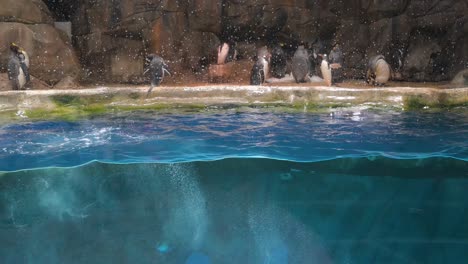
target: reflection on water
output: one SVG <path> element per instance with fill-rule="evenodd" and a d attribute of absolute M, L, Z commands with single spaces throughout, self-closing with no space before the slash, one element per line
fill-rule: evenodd
<path fill-rule="evenodd" d="M 468 230 L 467 177 L 468 165 L 466 161 L 447 158 L 437 158 L 417 160 L 372 159 L 362 158 L 306 163 L 291 162 L 266 159 L 232 159 L 216 161 L 169 164 L 130 164 L 122 165 L 99 163 L 68 169 L 42 169 L 5 173 L 0 178 L 0 263 L 273 263 L 455 263 L 468 257 Z"/>
<path fill-rule="evenodd" d="M 159 114 L 152 112 L 127 113 L 122 116 L 113 116 L 75 122 L 46 122 L 11 124 L 0 127 L 0 159 L 5 160 L 0 165 L 0 171 L 5 171 L 52 166 L 76 166 L 95 160 L 110 162 L 167 162 L 211 160 L 227 157 L 265 157 L 298 161 L 312 161 L 332 159 L 338 157 L 363 157 L 383 155 L 400 158 L 418 158 L 434 156 L 453 157 L 466 160 L 468 152 L 468 112 L 418 113 L 372 112 L 360 109 L 353 112 L 338 112 L 331 114 L 287 114 L 255 113 L 191 114 L 183 115 Z"/>

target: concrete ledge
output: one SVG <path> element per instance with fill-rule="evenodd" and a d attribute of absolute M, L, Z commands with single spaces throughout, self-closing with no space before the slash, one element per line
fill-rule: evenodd
<path fill-rule="evenodd" d="M 210 85 L 208 86 L 180 87 L 156 87 L 147 99 L 146 95 L 148 86 L 123 87 L 102 87 L 73 90 L 46 90 L 6 91 L 0 92 L 0 114 L 5 117 L 52 118 L 70 115 L 76 116 L 100 114 L 110 111 L 123 110 L 203 109 L 217 107 L 227 108 L 248 107 L 279 107 L 284 110 L 301 111 L 329 111 L 334 109 L 359 106 L 387 108 L 394 108 L 404 110 L 464 107 L 468 105 L 468 88 L 457 88 L 445 89 L 425 87 L 394 87 L 372 88 L 355 88 L 316 86 L 312 87 L 300 86 L 247 86 L 225 85 Z"/>

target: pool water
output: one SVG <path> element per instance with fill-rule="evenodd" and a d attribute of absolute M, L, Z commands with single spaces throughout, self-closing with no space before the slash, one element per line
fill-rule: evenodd
<path fill-rule="evenodd" d="M 50 121 L 9 124 L 0 127 L 0 190 L 0 263 L 172 263 L 191 264 L 222 263 L 457 263 L 468 258 L 468 127 L 468 111 L 430 113 L 420 112 L 390 112 L 358 110 L 321 114 L 298 114 L 251 112 L 240 113 L 232 112 L 176 115 L 147 112 L 119 114 L 74 122 Z"/>

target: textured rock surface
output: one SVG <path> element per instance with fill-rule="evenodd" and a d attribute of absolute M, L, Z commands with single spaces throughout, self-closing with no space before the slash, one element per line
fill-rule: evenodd
<path fill-rule="evenodd" d="M 9 22 L 7 23 L 0 23 L 0 35 L 4 37 L 0 41 L 0 57 L 2 65 L 6 65 L 9 54 L 9 43 L 14 42 L 18 44 L 26 50 L 30 58 L 30 72 L 33 76 L 53 85 L 66 76 L 74 76 L 78 75 L 79 65 L 74 53 L 73 49 L 70 44 L 65 42 L 63 36 L 52 26 L 48 24 L 26 24 Z"/>
<path fill-rule="evenodd" d="M 467 27 L 468 1 L 452 0 L 401 0 L 381 1 L 359 0 L 340 1 L 304 0 L 189 0 L 182 1 L 110 0 L 95 1 L 83 0 L 80 7 L 74 15 L 74 33 L 78 43 L 93 42 L 78 47 L 85 64 L 97 56 L 102 61 L 108 61 L 115 55 L 121 56 L 126 50 L 118 50 L 115 43 L 118 38 L 127 38 L 142 42 L 139 50 L 132 50 L 135 60 L 142 64 L 144 55 L 151 52 L 157 52 L 164 56 L 174 67 L 184 69 L 197 69 L 200 61 L 212 59 L 216 39 L 237 41 L 238 46 L 243 47 L 253 44 L 257 46 L 279 42 L 290 48 L 289 55 L 301 41 L 310 44 L 317 40 L 321 40 L 327 52 L 333 42 L 341 43 L 345 57 L 346 76 L 352 78 L 363 78 L 367 58 L 379 53 L 384 54 L 395 70 L 401 71 L 403 80 L 424 81 L 449 80 L 459 71 L 467 67 L 468 56 L 467 51 Z M 112 77 L 112 63 L 98 67 L 109 72 L 104 76 Z M 246 59 L 254 55 L 243 54 Z M 402 55 L 396 57 L 399 49 Z"/>
<path fill-rule="evenodd" d="M 464 0 L 346 0 L 166 0 L 155 1 L 141 0 L 63 0 L 61 5 L 75 7 L 66 9 L 67 15 L 56 12 L 64 11 L 55 5 L 53 17 L 69 17 L 72 23 L 73 42 L 81 63 L 86 69 L 85 80 L 97 81 L 139 82 L 143 80 L 143 64 L 145 55 L 154 52 L 161 54 L 169 63 L 171 67 L 181 71 L 198 70 L 214 59 L 216 46 L 219 41 L 235 41 L 238 47 L 250 47 L 238 53 L 248 60 L 254 56 L 252 47 L 283 43 L 289 57 L 301 42 L 311 45 L 319 39 L 324 51 L 328 52 L 332 43 L 340 43 L 344 54 L 344 75 L 349 78 L 363 78 L 367 59 L 376 54 L 383 54 L 403 80 L 420 81 L 433 81 L 450 80 L 458 72 L 468 67 L 468 2 Z M 47 22 L 43 15 L 35 15 L 33 20 Z M 129 65 L 129 72 L 122 72 L 122 61 Z M 44 5 L 29 0 L 42 10 Z M 10 0 L 0 0 L 4 2 L 14 2 Z M 45 1 L 51 6 L 52 1 Z"/>
<path fill-rule="evenodd" d="M 51 24 L 53 21 L 50 15 L 50 13 L 46 5 L 40 0 L 0 0 L 0 22 L 17 22 L 31 24 L 46 23 Z"/>
<path fill-rule="evenodd" d="M 12 0 L 0 0 L 0 34 L 0 70 L 4 71 L 7 64 L 9 53 L 9 43 L 14 42 L 24 48 L 30 57 L 30 72 L 32 76 L 40 80 L 49 84 L 54 84 L 60 81 L 66 76 L 78 76 L 80 67 L 72 46 L 62 32 L 54 28 L 52 17 L 46 6 L 42 1 L 34 0 L 30 1 L 22 0 L 10 1 Z M 32 89 L 35 86 L 33 82 Z"/>

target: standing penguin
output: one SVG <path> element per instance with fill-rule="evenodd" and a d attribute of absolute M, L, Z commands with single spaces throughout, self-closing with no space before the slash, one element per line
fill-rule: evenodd
<path fill-rule="evenodd" d="M 272 50 L 271 55 L 271 68 L 272 76 L 276 78 L 281 78 L 285 77 L 287 65 L 287 61 L 286 56 L 283 50 L 280 45 L 276 45 Z"/>
<path fill-rule="evenodd" d="M 8 63 L 7 69 L 8 73 L 8 77 L 12 85 L 13 90 L 23 89 L 30 80 L 29 67 L 29 58 L 26 52 L 14 43 L 11 43 L 10 48 L 11 54 Z"/>
<path fill-rule="evenodd" d="M 327 55 L 325 54 L 323 55 L 322 56 L 322 60 L 320 69 L 321 69 L 322 76 L 327 86 L 331 86 L 332 84 L 332 70 L 328 61 Z"/>
<path fill-rule="evenodd" d="M 406 53 L 405 48 L 406 47 L 401 47 L 396 47 L 391 51 L 391 55 L 388 62 L 392 70 L 391 73 L 392 74 L 391 79 L 398 80 L 402 80 L 402 71 L 404 62 L 404 58 Z"/>
<path fill-rule="evenodd" d="M 294 54 L 293 58 L 292 59 L 292 73 L 294 78 L 297 83 L 306 82 L 310 69 L 310 62 L 308 53 L 306 49 L 302 45 L 298 47 L 298 48 Z"/>
<path fill-rule="evenodd" d="M 147 98 L 155 86 L 159 86 L 160 84 L 163 80 L 166 72 L 170 75 L 167 64 L 166 64 L 162 58 L 157 55 L 153 54 L 149 54 L 146 59 L 149 63 L 148 69 L 145 72 L 145 73 L 149 71 L 149 73 L 151 81 L 151 86 L 148 91 L 147 94 Z"/>
<path fill-rule="evenodd" d="M 228 44 L 229 49 L 228 50 L 227 56 L 225 62 L 226 63 L 234 61 L 237 59 L 237 55 L 236 43 L 232 41 L 231 40 Z"/>
<path fill-rule="evenodd" d="M 251 71 L 250 82 L 251 85 L 259 85 L 263 84 L 268 77 L 270 55 L 266 47 L 259 49 L 257 53 L 257 59 Z"/>
<path fill-rule="evenodd" d="M 385 60 L 384 56 L 382 55 L 379 55 L 375 56 L 370 59 L 367 67 L 366 82 L 373 85 L 383 85 L 387 83 L 391 76 L 391 69 L 389 65 Z"/>
<path fill-rule="evenodd" d="M 321 58 L 320 54 L 324 54 L 325 52 L 324 44 L 323 43 L 320 39 L 316 39 L 311 45 L 310 47 L 311 55 L 309 59 L 310 61 L 310 71 L 309 75 L 312 77 L 314 75 L 319 75 L 318 70 L 319 72 L 319 67 L 321 63 Z"/>
<path fill-rule="evenodd" d="M 257 59 L 261 59 L 261 60 L 260 60 L 263 65 L 265 75 L 265 79 L 268 79 L 270 76 L 270 66 L 271 54 L 268 49 L 267 46 L 263 46 L 257 50 L 257 56 L 256 54 Z M 262 59 L 260 58 L 264 58 Z"/>
<path fill-rule="evenodd" d="M 343 77 L 343 69 L 342 71 L 343 63 L 343 54 L 338 44 L 334 43 L 332 50 L 329 55 L 328 60 L 328 62 L 332 71 L 332 83 L 335 83 L 341 81 Z"/>
<path fill-rule="evenodd" d="M 218 46 L 218 53 L 217 60 L 217 64 L 225 64 L 230 50 L 229 44 L 225 42 Z"/>

